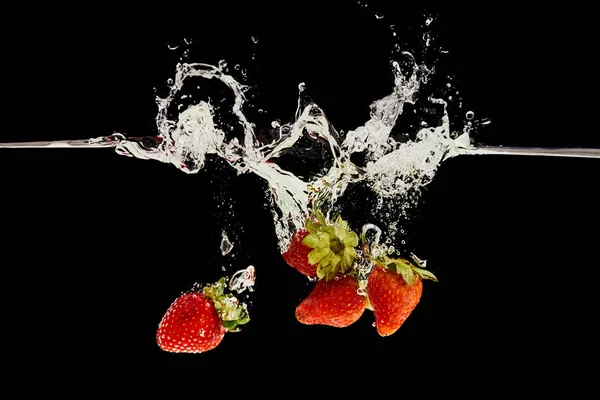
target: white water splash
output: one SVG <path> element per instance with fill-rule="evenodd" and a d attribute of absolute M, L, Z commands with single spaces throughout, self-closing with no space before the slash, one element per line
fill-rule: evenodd
<path fill-rule="evenodd" d="M 239 173 L 252 172 L 268 181 L 273 207 L 275 228 L 281 252 L 285 250 L 293 232 L 303 228 L 310 207 L 317 205 L 325 210 L 333 210 L 349 186 L 364 181 L 381 201 L 393 202 L 412 191 L 419 190 L 430 182 L 442 161 L 457 154 L 456 147 L 470 141 L 467 134 L 455 140 L 450 139 L 449 119 L 444 100 L 429 98 L 429 102 L 443 107 L 443 115 L 439 126 L 421 128 L 416 134 L 416 139 L 398 143 L 391 134 L 406 105 L 415 103 L 421 85 L 431 72 L 427 67 L 418 64 L 410 53 L 404 51 L 401 55 L 412 62 L 412 69 L 404 76 L 397 62 L 392 63 L 394 78 L 391 94 L 372 103 L 370 119 L 363 125 L 347 133 L 344 138 L 331 126 L 323 110 L 313 103 L 303 104 L 302 97 L 307 85 L 300 82 L 298 107 L 295 120 L 288 124 L 278 123 L 268 129 L 270 140 L 257 139 L 254 125 L 249 122 L 243 112 L 246 87 L 224 72 L 224 62 L 218 67 L 205 64 L 179 64 L 167 98 L 157 98 L 158 112 L 156 119 L 158 133 L 156 146 L 144 146 L 137 142 L 125 141 L 116 146 L 119 154 L 170 163 L 186 173 L 198 173 L 204 166 L 208 154 L 218 155 Z M 216 123 L 218 113 L 209 102 L 200 101 L 179 112 L 176 120 L 169 119 L 168 114 L 188 78 L 216 79 L 232 92 L 234 99 L 232 113 L 243 132 L 243 137 L 234 137 Z M 301 178 L 278 165 L 277 159 L 298 150 L 299 142 L 307 140 L 314 143 L 325 143 L 324 150 L 330 163 L 324 172 Z M 365 162 L 359 165 L 349 160 L 356 153 L 362 153 Z M 405 199 L 402 207 L 409 207 L 413 205 Z M 396 226 L 387 233 L 394 234 Z"/>
<path fill-rule="evenodd" d="M 235 273 L 231 278 L 229 284 L 229 289 L 238 293 L 238 294 L 244 292 L 246 289 L 252 292 L 256 277 L 255 270 L 254 266 L 250 265 L 245 269 L 240 270 Z"/>

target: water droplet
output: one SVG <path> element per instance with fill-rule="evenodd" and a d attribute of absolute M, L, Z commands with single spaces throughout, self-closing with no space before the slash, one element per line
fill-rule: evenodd
<path fill-rule="evenodd" d="M 306 88 L 306 84 L 303 82 L 301 82 L 298 86 L 299 92 L 304 92 L 304 91 Z"/>
<path fill-rule="evenodd" d="M 226 267 L 224 266 L 221 267 L 222 271 L 226 271 Z"/>
<path fill-rule="evenodd" d="M 384 15 L 380 13 L 375 13 L 375 18 L 379 20 L 384 18 Z"/>
<path fill-rule="evenodd" d="M 226 60 L 223 59 L 218 62 L 218 64 L 219 68 L 223 70 L 226 69 L 228 64 L 227 64 Z"/>
<path fill-rule="evenodd" d="M 279 128 L 281 126 L 279 121 L 275 120 L 271 122 L 271 126 L 274 128 Z"/>
<path fill-rule="evenodd" d="M 257 36 L 252 36 L 251 39 L 253 43 L 258 43 L 259 40 Z"/>
<path fill-rule="evenodd" d="M 401 51 L 401 48 L 400 43 L 399 45 L 398 43 L 394 45 L 394 51 L 399 52 Z"/>
<path fill-rule="evenodd" d="M 403 240 L 400 242 L 404 245 L 407 243 L 405 242 L 407 241 Z"/>
<path fill-rule="evenodd" d="M 466 119 L 471 120 L 474 118 L 474 112 L 472 111 L 468 111 L 465 116 L 466 116 Z"/>
<path fill-rule="evenodd" d="M 433 20 L 433 18 L 432 17 L 428 17 L 425 21 L 425 25 L 428 26 L 430 25 Z"/>
<path fill-rule="evenodd" d="M 179 48 L 179 45 L 171 46 L 172 45 L 167 45 L 167 48 L 170 50 L 175 50 Z"/>
<path fill-rule="evenodd" d="M 376 327 L 376 322 L 373 322 L 372 325 L 374 327 Z"/>
<path fill-rule="evenodd" d="M 451 83 L 448 82 L 446 85 L 447 88 L 451 88 L 452 84 L 451 86 Z"/>
<path fill-rule="evenodd" d="M 173 85 L 174 82 L 172 78 L 168 78 L 170 79 L 167 79 L 167 83 L 169 86 Z"/>
<path fill-rule="evenodd" d="M 241 67 L 240 64 L 237 64 L 234 66 L 235 70 L 240 70 Z"/>
<path fill-rule="evenodd" d="M 233 245 L 230 241 L 225 231 L 223 231 L 222 234 L 222 240 L 220 246 L 220 250 L 221 248 L 222 255 L 227 255 L 232 250 L 234 246 Z"/>
<path fill-rule="evenodd" d="M 247 71 L 246 69 L 242 69 L 241 72 L 242 75 L 245 76 L 247 75 Z"/>

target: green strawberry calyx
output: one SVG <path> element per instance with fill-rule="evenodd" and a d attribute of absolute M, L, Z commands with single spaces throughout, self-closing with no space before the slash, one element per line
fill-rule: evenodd
<path fill-rule="evenodd" d="M 370 244 L 367 243 L 366 233 L 363 231 L 361 238 L 363 251 L 367 259 L 371 261 L 374 265 L 379 265 L 401 275 L 408 285 L 413 285 L 415 281 L 415 276 L 417 276 L 422 280 L 426 279 L 438 282 L 436 276 L 431 272 L 425 269 L 425 262 L 421 260 L 415 255 L 411 253 L 409 258 L 399 257 L 401 258 L 389 258 L 386 251 L 382 246 L 378 244 L 379 236 L 376 241 Z"/>
<path fill-rule="evenodd" d="M 240 331 L 239 325 L 247 324 L 250 320 L 250 319 L 246 304 L 244 303 L 240 303 L 236 297 L 230 293 L 225 293 L 227 286 L 225 278 L 222 278 L 215 283 L 205 286 L 202 291 L 204 295 L 211 299 L 224 327 L 230 332 L 236 332 Z"/>
<path fill-rule="evenodd" d="M 415 276 L 417 276 L 422 280 L 428 279 L 437 282 L 439 282 L 434 274 L 423 267 L 422 261 L 418 259 L 415 255 L 411 254 L 410 259 L 404 258 L 391 259 L 387 258 L 381 263 L 377 263 L 388 269 L 401 275 L 408 285 L 413 285 L 415 281 Z"/>
<path fill-rule="evenodd" d="M 308 219 L 304 225 L 309 233 L 302 241 L 303 244 L 313 249 L 308 255 L 308 262 L 313 265 L 317 265 L 317 277 L 329 281 L 335 277 L 338 273 L 347 274 L 353 273 L 352 267 L 357 257 L 356 247 L 359 241 L 357 234 L 350 229 L 348 223 L 339 216 L 331 221 L 327 220 L 321 212 L 318 210 L 314 212 L 314 218 Z"/>

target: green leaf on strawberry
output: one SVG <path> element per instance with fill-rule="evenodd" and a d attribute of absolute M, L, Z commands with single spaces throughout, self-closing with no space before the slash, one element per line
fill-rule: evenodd
<path fill-rule="evenodd" d="M 225 293 L 225 289 L 227 285 L 225 278 L 221 278 L 220 280 L 213 284 L 204 287 L 203 294 L 212 300 L 215 308 L 221 320 L 224 327 L 230 332 L 237 332 L 240 330 L 239 326 L 247 323 L 250 321 L 249 314 L 247 310 L 246 304 L 240 304 L 235 296 L 230 293 Z"/>
<path fill-rule="evenodd" d="M 413 285 L 415 280 L 415 274 L 422 279 L 427 279 L 439 282 L 433 273 L 423 268 L 421 262 L 414 256 L 409 260 L 404 258 L 390 259 L 386 257 L 380 261 L 379 259 L 380 264 L 384 265 L 389 269 L 401 275 L 408 285 Z"/>
<path fill-rule="evenodd" d="M 358 235 L 350 229 L 348 223 L 339 216 L 332 221 L 328 221 L 320 211 L 316 211 L 315 216 L 316 220 L 307 220 L 305 226 L 309 233 L 302 241 L 303 244 L 313 249 L 308 255 L 308 260 L 310 264 L 317 265 L 317 277 L 320 279 L 325 278 L 328 282 L 332 279 L 339 273 L 346 274 L 351 272 L 352 265 L 356 259 L 357 255 L 355 247 L 358 245 Z"/>

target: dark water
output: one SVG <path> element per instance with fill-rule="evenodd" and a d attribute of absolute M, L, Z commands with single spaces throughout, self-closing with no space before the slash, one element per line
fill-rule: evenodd
<path fill-rule="evenodd" d="M 425 282 L 422 301 L 397 334 L 381 339 L 371 325 L 374 317 L 368 312 L 353 326 L 343 329 L 300 325 L 294 318 L 294 308 L 311 290 L 308 282 L 285 264 L 278 253 L 270 213 L 265 206 L 265 185 L 255 176 L 239 176 L 216 165 L 197 175 L 186 175 L 169 165 L 125 158 L 106 150 L 1 150 L 0 155 L 4 313 L 3 323 L 7 346 L 18 353 L 10 364 L 51 368 L 58 360 L 77 369 L 93 368 L 102 363 L 125 369 L 179 367 L 206 370 L 209 375 L 233 365 L 236 371 L 259 376 L 326 360 L 335 366 L 372 365 L 389 372 L 408 364 L 435 377 L 464 377 L 493 385 L 527 381 L 532 370 L 551 376 L 579 374 L 578 361 L 596 348 L 596 253 L 600 215 L 597 182 L 600 165 L 596 160 L 484 156 L 457 158 L 444 164 L 424 195 L 422 208 L 411 226 L 411 243 L 441 282 Z M 338 129 L 351 129 L 368 119 L 368 103 L 388 93 L 391 87 L 389 23 L 409 27 L 397 33 L 404 41 L 411 42 L 427 12 L 435 16 L 431 31 L 451 54 L 439 70 L 452 73 L 466 109 L 493 121 L 477 138 L 486 144 L 600 147 L 595 132 L 566 130 L 555 109 L 539 102 L 543 56 L 552 39 L 524 15 L 500 9 L 423 9 L 416 6 L 396 10 L 382 2 L 383 21 L 357 6 L 294 12 L 247 5 L 238 9 L 206 9 L 196 22 L 165 7 L 165 16 L 139 17 L 109 12 L 94 23 L 89 15 L 25 21 L 10 44 L 3 58 L 9 67 L 4 95 L 9 101 L 0 141 L 87 138 L 119 131 L 138 136 L 154 132 L 153 86 L 162 91 L 180 54 L 165 49 L 185 36 L 195 38 L 189 60 L 216 64 L 220 58 L 248 68 L 248 83 L 257 86 L 256 107 L 268 110 L 266 116 L 255 112 L 255 123 L 268 125 L 272 119 L 291 120 L 296 107 L 298 82 L 305 81 L 309 92 Z M 176 296 L 195 282 L 212 282 L 222 275 L 225 264 L 228 274 L 253 263 L 257 268 L 256 292 L 251 295 L 251 322 L 241 333 L 227 334 L 219 347 L 203 355 L 175 355 L 160 351 L 154 337 L 160 318 Z M 235 258 L 220 256 L 219 244 L 222 230 L 237 231 Z M 226 198 L 232 198 L 233 216 L 216 208 Z M 251 34 L 260 37 L 256 45 L 250 41 Z"/>

